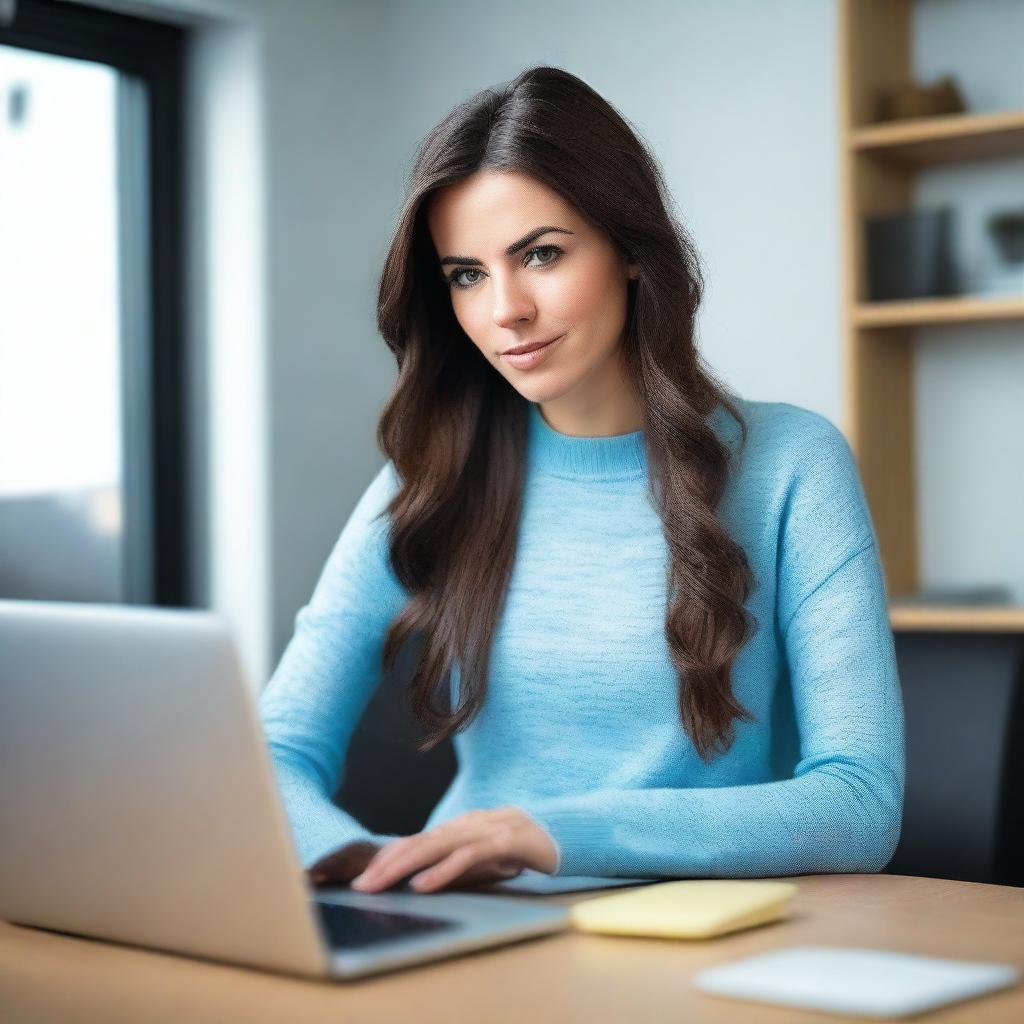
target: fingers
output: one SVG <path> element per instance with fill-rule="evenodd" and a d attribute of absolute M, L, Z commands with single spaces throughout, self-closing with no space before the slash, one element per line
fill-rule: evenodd
<path fill-rule="evenodd" d="M 447 854 L 457 843 L 446 844 L 440 830 L 432 830 L 395 840 L 385 846 L 371 859 L 360 878 L 362 882 L 391 880 L 390 884 L 422 865 L 422 858 L 433 854 L 436 860 Z M 396 874 L 395 869 L 407 863 L 411 865 L 401 874 Z"/>
<path fill-rule="evenodd" d="M 455 859 L 458 854 L 454 854 L 438 865 L 413 877 L 411 884 L 418 891 L 425 892 L 434 891 L 444 888 L 461 888 L 511 879 L 522 873 L 524 866 L 521 862 L 487 859 L 472 864 L 468 867 L 460 868 Z"/>
<path fill-rule="evenodd" d="M 457 834 L 452 829 L 442 826 L 436 829 L 394 841 L 387 846 L 372 860 L 359 878 L 353 881 L 353 887 L 363 891 L 377 891 L 394 885 L 414 872 L 435 865 L 466 843 L 467 839 Z"/>
<path fill-rule="evenodd" d="M 478 842 L 461 847 L 432 867 L 415 875 L 410 884 L 419 891 L 433 891 L 448 884 L 470 870 L 474 866 L 489 859 L 490 852 L 483 843 Z"/>
<path fill-rule="evenodd" d="M 352 887 L 360 891 L 373 892 L 388 888 L 415 874 L 409 885 L 420 891 L 432 891 L 456 882 L 499 880 L 513 877 L 538 859 L 536 848 L 539 829 L 518 807 L 504 807 L 495 809 L 472 811 L 427 831 L 394 840 L 380 849 L 360 876 L 352 881 Z"/>
<path fill-rule="evenodd" d="M 394 840 L 382 847 L 370 861 L 366 874 L 376 875 L 387 870 L 390 876 L 392 867 L 417 855 L 433 855 L 437 861 L 465 842 L 487 833 L 486 815 L 482 812 L 472 811 L 450 821 L 440 824 L 429 830 Z M 414 870 L 418 865 L 413 864 L 405 873 Z"/>
<path fill-rule="evenodd" d="M 456 823 L 450 822 L 433 830 L 395 841 L 378 854 L 359 878 L 352 883 L 354 888 L 364 891 L 377 891 L 391 886 L 414 873 L 433 868 L 458 853 L 454 873 L 449 867 L 425 880 L 411 884 L 422 891 L 428 891 L 438 887 L 473 864 L 489 860 L 505 860 L 510 855 L 502 840 L 503 833 L 486 834 L 474 829 L 474 823 L 466 823 L 461 827 L 451 827 Z"/>

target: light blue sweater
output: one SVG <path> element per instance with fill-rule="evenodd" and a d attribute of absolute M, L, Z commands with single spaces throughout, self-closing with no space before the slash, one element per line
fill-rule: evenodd
<path fill-rule="evenodd" d="M 748 555 L 758 585 L 746 605 L 760 625 L 733 665 L 733 690 L 757 720 L 736 723 L 736 742 L 706 765 L 680 725 L 677 678 L 665 642 L 667 544 L 648 495 L 642 432 L 599 438 L 565 436 L 551 428 L 531 402 L 524 505 L 514 572 L 493 649 L 487 695 L 481 712 L 454 740 L 458 772 L 424 829 L 473 810 L 517 804 L 544 828 L 558 847 L 557 875 L 648 877 L 741 877 L 881 870 L 891 858 L 899 836 L 904 786 L 903 709 L 877 541 L 852 453 L 842 433 L 823 416 L 788 403 L 738 400 L 751 434 L 719 508 L 723 522 Z M 354 839 L 390 840 L 370 832 L 330 801 L 339 784 L 348 742 L 379 680 L 385 629 L 407 599 L 387 560 L 386 516 L 372 522 L 398 488 L 390 461 L 372 481 L 340 534 L 308 604 L 296 615 L 294 635 L 261 698 L 261 713 L 279 785 L 303 865 Z M 708 422 L 737 451 L 738 427 L 720 405 Z"/>

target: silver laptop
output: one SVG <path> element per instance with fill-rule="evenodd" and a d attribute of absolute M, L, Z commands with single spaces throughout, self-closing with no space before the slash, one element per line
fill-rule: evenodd
<path fill-rule="evenodd" d="M 10 922 L 301 975 L 348 979 L 559 931 L 568 927 L 566 908 L 511 894 L 395 891 L 360 893 L 343 886 L 315 890 L 308 885 L 278 792 L 255 701 L 241 670 L 230 632 L 212 612 L 56 602 L 0 601 L 0 916 Z"/>

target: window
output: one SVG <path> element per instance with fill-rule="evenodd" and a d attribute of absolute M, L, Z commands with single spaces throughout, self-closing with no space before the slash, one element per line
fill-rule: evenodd
<path fill-rule="evenodd" d="M 0 598 L 184 605 L 187 592 L 184 379 L 181 303 L 181 30 L 74 4 L 18 0 L 13 19 L 0 20 Z"/>

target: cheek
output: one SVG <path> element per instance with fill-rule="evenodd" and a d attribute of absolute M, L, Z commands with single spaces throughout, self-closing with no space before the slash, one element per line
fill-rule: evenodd
<path fill-rule="evenodd" d="M 475 308 L 473 301 L 465 300 L 461 302 L 457 299 L 453 299 L 453 312 L 458 323 L 464 332 L 477 347 L 486 352 L 484 343 L 488 333 L 486 318 L 483 313 L 482 308 Z"/>
<path fill-rule="evenodd" d="M 557 283 L 550 297 L 553 306 L 552 313 L 566 322 L 579 324 L 588 323 L 598 325 L 617 315 L 620 304 L 616 294 L 617 282 L 605 272 L 604 268 L 597 268 L 591 271 Z"/>

